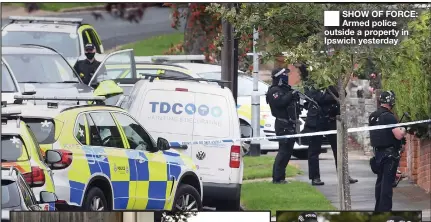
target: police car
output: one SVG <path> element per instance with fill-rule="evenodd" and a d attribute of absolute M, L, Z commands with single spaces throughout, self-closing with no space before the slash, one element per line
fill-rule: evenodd
<path fill-rule="evenodd" d="M 173 150 L 165 139 L 159 137 L 156 143 L 143 127 L 125 111 L 118 107 L 102 105 L 82 105 L 72 106 L 59 104 L 58 101 L 71 100 L 80 102 L 93 101 L 99 103 L 104 101 L 104 97 L 56 97 L 14 96 L 21 101 L 29 101 L 25 104 L 17 105 L 21 108 L 23 121 L 33 118 L 44 119 L 43 124 L 29 126 L 34 131 L 39 131 L 49 132 L 49 140 L 39 141 L 44 149 L 52 149 L 61 153 L 64 158 L 58 163 L 48 165 L 54 172 L 53 178 L 58 199 L 56 206 L 60 210 L 72 207 L 79 207 L 89 211 L 120 210 L 201 210 L 202 184 L 196 170 L 196 166 L 190 158 Z M 46 103 L 40 100 L 52 101 Z"/>
<path fill-rule="evenodd" d="M 35 88 L 33 85 L 29 84 L 24 84 L 23 86 L 23 90 L 21 90 L 21 88 L 18 83 L 16 79 L 8 65 L 7 62 L 2 59 L 1 65 L 2 67 L 2 78 L 1 85 L 2 83 L 1 91 L 2 101 L 6 101 L 8 103 L 13 103 L 14 99 L 13 97 L 18 94 L 28 95 L 32 95 L 36 93 Z"/>
<path fill-rule="evenodd" d="M 72 67 L 79 57 L 84 57 L 85 51 L 84 46 L 89 43 L 93 43 L 96 47 L 96 53 L 104 53 L 104 49 L 100 38 L 93 26 L 83 23 L 83 19 L 79 18 L 67 18 L 45 17 L 9 16 L 10 23 L 2 28 L 2 45 L 6 45 L 15 46 L 25 44 L 36 44 L 51 47 L 67 58 L 72 65 Z"/>
<path fill-rule="evenodd" d="M 2 178 L 1 176 L 2 184 L 2 221 L 10 221 L 10 211 L 40 211 L 44 209 L 39 206 L 42 204 L 48 204 L 55 203 L 56 199 L 56 195 L 52 192 L 42 191 L 38 196 L 39 201 L 37 201 L 35 196 L 27 184 L 25 180 L 17 169 L 13 167 L 7 168 L 2 166 Z"/>
<path fill-rule="evenodd" d="M 1 119 L 2 121 L 1 144 L 2 150 L 2 158 L 1 162 L 2 167 L 14 167 L 22 173 L 22 175 L 35 194 L 38 201 L 39 199 L 39 194 L 46 191 L 51 192 L 55 192 L 51 169 L 46 164 L 59 163 L 62 157 L 57 151 L 48 151 L 44 157 L 35 136 L 26 123 L 22 121 L 20 115 L 21 115 L 20 110 L 14 110 L 13 107 L 2 107 Z M 55 206 L 47 204 L 43 206 L 43 210 L 55 210 Z"/>

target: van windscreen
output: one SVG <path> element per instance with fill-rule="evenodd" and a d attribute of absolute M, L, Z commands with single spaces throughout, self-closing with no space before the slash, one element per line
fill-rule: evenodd
<path fill-rule="evenodd" d="M 19 135 L 2 135 L 1 138 L 1 144 L 2 162 L 9 162 L 24 161 L 29 159 L 28 156 L 24 143 L 22 139 Z"/>

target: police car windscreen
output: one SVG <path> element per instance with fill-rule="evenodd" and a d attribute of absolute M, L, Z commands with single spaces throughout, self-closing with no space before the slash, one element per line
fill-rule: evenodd
<path fill-rule="evenodd" d="M 1 72 L 2 78 L 2 85 L 1 92 L 17 92 L 17 90 L 16 85 L 15 85 L 11 75 L 9 71 L 6 67 L 5 64 L 2 63 L 2 74 Z"/>
<path fill-rule="evenodd" d="M 2 188 L 1 192 L 2 198 L 2 209 L 7 208 L 12 208 L 19 207 L 20 205 L 20 196 L 16 181 L 6 180 L 2 180 Z"/>
<path fill-rule="evenodd" d="M 79 79 L 74 73 L 71 67 L 67 63 L 60 55 L 56 54 L 43 55 L 39 54 L 8 54 L 3 56 L 9 65 L 16 78 L 19 83 L 55 83 L 74 82 L 79 83 Z"/>
<path fill-rule="evenodd" d="M 37 118 L 25 119 L 25 120 L 26 123 L 30 128 L 34 134 L 39 144 L 50 144 L 55 142 L 55 124 L 53 120 L 49 119 Z"/>
<path fill-rule="evenodd" d="M 22 44 L 36 44 L 51 47 L 57 51 L 65 57 L 77 57 L 80 55 L 78 35 L 74 34 L 58 32 L 48 32 L 26 31 L 9 31 L 3 34 L 2 39 L 2 45 L 7 46 L 18 46 Z"/>
<path fill-rule="evenodd" d="M 20 136 L 16 135 L 2 135 L 1 138 L 2 142 L 1 143 L 1 156 L 2 162 L 10 162 L 23 161 L 28 160 L 28 156 L 23 141 Z"/>

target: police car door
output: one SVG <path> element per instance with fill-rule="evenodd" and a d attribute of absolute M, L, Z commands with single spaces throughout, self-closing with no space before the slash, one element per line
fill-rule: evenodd
<path fill-rule="evenodd" d="M 116 72 L 109 72 L 110 69 L 117 67 L 120 65 L 125 69 L 129 69 L 133 75 L 130 76 L 136 76 L 136 66 L 134 58 L 134 53 L 133 49 L 127 49 L 111 53 L 105 57 L 94 74 L 89 82 L 88 86 L 94 86 L 105 80 L 111 80 L 117 78 Z"/>

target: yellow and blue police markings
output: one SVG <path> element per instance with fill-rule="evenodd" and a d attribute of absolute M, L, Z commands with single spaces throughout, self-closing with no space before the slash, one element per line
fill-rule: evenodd
<path fill-rule="evenodd" d="M 111 183 L 113 194 L 113 204 L 114 210 L 136 209 L 159 210 L 169 210 L 173 207 L 171 198 L 173 186 L 178 180 L 185 162 L 180 154 L 169 151 L 161 151 L 153 153 L 147 153 L 137 150 L 109 148 L 90 146 L 82 146 L 82 151 L 86 158 L 87 166 L 83 166 L 79 163 L 81 169 L 89 173 L 79 173 L 81 178 L 85 176 L 87 181 L 76 181 L 69 173 L 70 197 L 70 202 L 80 206 L 82 202 L 86 182 L 93 176 L 98 175 L 102 175 L 108 179 Z"/>

